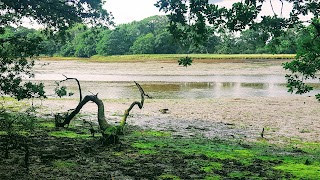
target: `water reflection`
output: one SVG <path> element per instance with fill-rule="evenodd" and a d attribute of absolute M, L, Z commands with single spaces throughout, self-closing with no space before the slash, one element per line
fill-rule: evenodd
<path fill-rule="evenodd" d="M 255 89 L 264 89 L 268 88 L 268 85 L 270 84 L 258 83 L 241 83 L 241 87 L 247 87 Z"/>
<path fill-rule="evenodd" d="M 142 83 L 143 87 L 156 98 L 162 99 L 163 98 L 182 98 L 186 99 L 195 98 L 205 98 L 228 97 L 251 97 L 255 96 L 260 97 L 273 97 L 286 96 L 290 96 L 293 94 L 288 93 L 286 87 L 284 83 L 252 83 L 230 82 L 188 82 L 190 83 L 184 82 L 186 83 L 160 83 L 162 84 L 154 83 Z M 305 95 L 313 95 L 320 92 L 320 90 L 317 89 L 311 93 Z M 132 86 L 130 87 L 133 89 L 136 87 Z"/>
<path fill-rule="evenodd" d="M 290 96 L 291 94 L 287 92 L 285 75 L 208 75 L 204 76 L 190 75 L 183 76 L 179 75 L 132 75 L 126 74 L 122 75 L 100 74 L 65 74 L 69 77 L 77 77 L 81 82 L 84 94 L 99 93 L 99 97 L 104 98 L 139 98 L 140 94 L 133 81 L 138 81 L 143 86 L 144 90 L 157 99 L 178 99 L 205 98 L 228 97 L 248 97 L 252 96 L 269 97 Z M 54 90 L 54 80 L 60 80 L 65 78 L 61 75 L 57 74 L 44 74 L 37 74 L 36 80 L 45 82 L 48 94 L 53 94 Z M 75 82 L 66 82 L 68 87 L 76 94 L 72 97 L 77 97 L 77 87 Z M 315 91 L 306 95 L 313 95 L 320 92 L 318 86 Z"/>
<path fill-rule="evenodd" d="M 140 82 L 141 85 L 147 93 L 157 99 L 191 99 L 225 97 L 250 97 L 254 96 L 263 97 L 269 97 L 290 96 L 284 83 L 263 83 L 259 82 L 255 83 L 243 82 Z M 86 81 L 82 82 L 81 81 L 83 94 L 98 93 L 100 98 L 114 99 L 123 98 L 140 98 L 140 94 L 137 88 L 133 82 L 101 82 Z M 68 82 L 68 84 L 64 84 L 76 94 L 72 97 L 78 97 L 76 83 Z M 54 81 L 45 81 L 47 92 L 53 94 L 54 85 Z M 306 95 L 312 95 L 320 92 L 317 88 L 314 92 Z"/>

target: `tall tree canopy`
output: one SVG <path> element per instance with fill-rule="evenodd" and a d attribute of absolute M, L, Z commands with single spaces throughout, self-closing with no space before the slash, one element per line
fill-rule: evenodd
<path fill-rule="evenodd" d="M 299 16 L 311 15 L 315 18 L 318 18 L 320 11 L 320 3 L 315 0 L 278 0 L 283 4 L 284 2 L 292 4 L 292 9 L 289 17 L 282 16 L 283 6 L 279 14 L 274 13 L 272 16 L 259 16 L 262 10 L 263 5 L 267 2 L 274 2 L 276 1 L 258 0 L 242 0 L 234 3 L 231 8 L 220 7 L 206 0 L 158 0 L 155 5 L 162 11 L 166 12 L 170 21 L 169 31 L 177 38 L 184 39 L 191 36 L 195 42 L 200 42 L 204 40 L 208 37 L 208 26 L 211 26 L 219 30 L 224 30 L 239 31 L 248 28 L 260 28 L 274 35 L 278 35 L 281 30 L 292 27 L 296 24 L 300 24 Z"/>
<path fill-rule="evenodd" d="M 46 32 L 55 33 L 59 33 L 63 36 L 66 29 L 74 24 L 83 22 L 92 24 L 111 25 L 112 23 L 112 17 L 106 10 L 102 9 L 103 1 L 101 0 L 1 0 L 0 3 L 0 59 L 0 93 L 13 96 L 19 99 L 35 97 L 45 97 L 43 89 L 43 84 L 34 84 L 29 82 L 22 84 L 22 77 L 25 76 L 33 77 L 32 68 L 34 64 L 32 59 L 37 56 L 40 51 L 42 38 L 39 36 L 28 36 L 23 32 L 18 32 L 6 33 L 9 29 L 5 27 L 12 25 L 21 25 L 26 18 L 36 22 L 42 25 L 46 28 Z"/>
<path fill-rule="evenodd" d="M 38 23 L 50 28 L 63 29 L 67 28 L 71 26 L 75 23 L 83 22 L 84 21 L 88 23 L 96 23 L 109 24 L 113 21 L 110 21 L 112 16 L 104 9 L 102 8 L 103 2 L 102 0 L 3 0 L 0 2 L 1 18 L 0 26 L 14 24 L 21 24 L 24 17 L 25 18 L 29 18 L 36 21 Z"/>
<path fill-rule="evenodd" d="M 297 54 L 296 59 L 289 63 L 284 63 L 284 68 L 291 71 L 291 75 L 287 75 L 289 91 L 300 94 L 308 92 L 313 88 L 304 82 L 309 79 L 317 79 L 316 73 L 320 71 L 320 22 L 319 18 L 320 12 L 320 2 L 317 0 L 278 0 L 282 5 L 277 15 L 272 4 L 276 1 L 258 0 L 240 0 L 234 3 L 231 8 L 219 7 L 218 5 L 211 3 L 207 0 L 158 0 L 155 5 L 162 11 L 166 12 L 170 21 L 169 30 L 175 38 L 182 41 L 188 39 L 197 44 L 202 44 L 209 36 L 210 32 L 208 27 L 212 27 L 220 31 L 228 30 L 231 31 L 240 31 L 246 29 L 258 29 L 270 35 L 271 43 L 275 42 L 275 45 L 279 45 L 281 42 L 278 37 L 287 29 L 294 28 L 303 23 L 309 23 L 310 25 L 305 31 L 305 36 L 300 41 Z M 260 16 L 264 6 L 269 1 L 270 5 L 274 15 L 266 16 Z M 284 3 L 286 3 L 286 10 L 292 5 L 290 15 L 287 17 L 283 16 Z M 287 41 L 283 46 L 289 46 L 291 42 Z M 320 101 L 320 94 L 316 96 Z M 301 17 L 310 17 L 304 18 Z"/>

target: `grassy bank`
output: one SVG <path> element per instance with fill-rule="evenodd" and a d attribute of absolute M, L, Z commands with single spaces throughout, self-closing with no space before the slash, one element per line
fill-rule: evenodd
<path fill-rule="evenodd" d="M 39 59 L 46 60 L 78 60 L 94 62 L 130 62 L 153 61 L 176 61 L 180 58 L 183 57 L 188 56 L 192 58 L 196 61 L 199 60 L 199 61 L 222 60 L 239 60 L 262 59 L 292 59 L 296 56 L 293 54 L 188 54 L 190 55 L 184 54 L 144 54 L 140 55 L 122 55 L 104 56 L 96 55 L 89 58 L 67 57 L 42 57 Z"/>

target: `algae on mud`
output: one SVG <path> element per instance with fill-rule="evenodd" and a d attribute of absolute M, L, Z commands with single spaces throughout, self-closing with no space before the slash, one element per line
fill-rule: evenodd
<path fill-rule="evenodd" d="M 53 178 L 57 179 L 66 177 L 71 178 L 77 178 L 102 179 L 108 177 L 116 179 L 135 179 L 139 178 L 150 179 L 226 179 L 253 178 L 282 179 L 299 178 L 303 176 L 297 172 L 301 170 L 305 179 L 315 179 L 320 173 L 318 166 L 320 161 L 320 154 L 313 152 L 295 151 L 293 145 L 281 147 L 269 144 L 267 140 L 255 143 L 244 142 L 236 139 L 232 140 L 210 139 L 198 135 L 194 137 L 182 137 L 174 135 L 170 132 L 141 129 L 137 127 L 127 126 L 125 135 L 120 137 L 121 143 L 117 145 L 105 146 L 101 144 L 100 137 L 92 137 L 87 127 L 83 126 L 83 130 L 79 132 L 74 129 L 74 125 L 68 128 L 60 129 L 61 133 L 51 127 L 52 120 L 40 120 L 36 126 L 36 135 L 28 136 L 31 156 L 29 170 L 26 170 L 21 162 L 23 155 L 21 151 L 14 149 L 10 150 L 9 159 L 1 158 L 0 179 L 10 178 L 15 179 Z M 3 155 L 5 135 L 0 135 L 0 151 Z M 304 143 L 303 148 L 310 147 L 320 149 L 319 144 L 311 143 Z M 304 164 L 308 158 L 311 164 Z M 76 121 L 77 127 L 82 123 Z"/>

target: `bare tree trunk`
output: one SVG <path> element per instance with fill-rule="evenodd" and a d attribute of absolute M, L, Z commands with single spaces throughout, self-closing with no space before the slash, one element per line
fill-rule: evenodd
<path fill-rule="evenodd" d="M 75 109 L 69 115 L 65 117 L 64 122 L 61 123 L 57 126 L 59 127 L 63 127 L 68 124 L 69 124 L 72 119 L 73 119 L 75 115 L 77 115 L 85 104 L 90 101 L 94 102 L 98 107 L 98 122 L 101 130 L 103 131 L 109 127 L 110 127 L 105 118 L 104 109 L 104 105 L 102 101 L 95 95 L 89 95 L 85 96 Z"/>
<path fill-rule="evenodd" d="M 123 133 L 123 129 L 126 123 L 127 117 L 128 117 L 130 112 L 135 105 L 137 105 L 141 109 L 143 108 L 144 100 L 144 96 L 151 98 L 149 95 L 145 94 L 145 93 L 141 86 L 136 82 L 135 83 L 139 90 L 141 94 L 141 102 L 136 101 L 131 104 L 129 108 L 125 110 L 124 115 L 121 121 L 119 126 L 113 126 L 107 123 L 105 116 L 104 107 L 102 100 L 101 100 L 96 96 L 98 95 L 88 95 L 81 99 L 82 97 L 80 84 L 78 80 L 74 78 L 67 78 L 66 76 L 66 80 L 71 79 L 75 79 L 77 82 L 79 87 L 80 95 L 80 101 L 76 108 L 69 114 L 65 117 L 63 122 L 57 122 L 57 118 L 56 121 L 56 126 L 59 127 L 64 127 L 65 125 L 69 125 L 69 124 L 74 117 L 74 116 L 78 114 L 84 105 L 90 101 L 94 102 L 97 105 L 98 109 L 98 120 L 99 126 L 103 136 L 107 142 L 108 143 L 117 143 L 118 141 L 118 135 L 124 134 Z"/>

